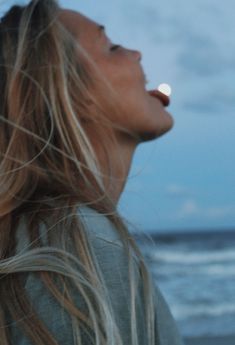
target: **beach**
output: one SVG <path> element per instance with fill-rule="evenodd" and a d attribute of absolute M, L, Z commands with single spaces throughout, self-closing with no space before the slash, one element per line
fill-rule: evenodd
<path fill-rule="evenodd" d="M 235 345 L 235 334 L 230 336 L 212 337 L 202 337 L 188 338 L 184 338 L 185 345 Z"/>

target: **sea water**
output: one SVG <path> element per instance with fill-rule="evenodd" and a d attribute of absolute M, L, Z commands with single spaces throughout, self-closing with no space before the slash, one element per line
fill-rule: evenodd
<path fill-rule="evenodd" d="M 177 322 L 183 336 L 213 336 L 235 334 L 235 232 L 195 232 L 189 233 L 159 235 L 155 234 L 152 236 L 153 242 L 139 238 L 138 242 L 146 259 L 151 271 L 153 275 L 154 281 L 160 288 L 171 309 L 173 315 Z"/>

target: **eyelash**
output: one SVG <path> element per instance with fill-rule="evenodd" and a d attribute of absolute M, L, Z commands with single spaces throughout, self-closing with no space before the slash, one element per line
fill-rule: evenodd
<path fill-rule="evenodd" d="M 112 51 L 113 51 L 117 50 L 120 46 L 121 45 L 112 45 L 110 49 Z"/>

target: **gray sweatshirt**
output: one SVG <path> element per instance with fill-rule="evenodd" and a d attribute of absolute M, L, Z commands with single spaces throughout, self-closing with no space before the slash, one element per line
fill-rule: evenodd
<path fill-rule="evenodd" d="M 129 301 L 129 290 L 127 282 L 128 278 L 128 263 L 127 256 L 124 251 L 120 236 L 111 222 L 104 216 L 92 209 L 87 207 L 79 207 L 78 212 L 87 230 L 88 237 L 101 268 L 110 297 L 111 302 L 116 316 L 117 323 L 124 341 L 123 343 L 129 345 L 131 340 Z M 25 288 L 33 308 L 55 338 L 59 345 L 74 345 L 70 317 L 52 295 L 44 286 L 42 282 L 38 277 L 36 273 L 29 273 L 25 283 Z M 156 345 L 184 345 L 179 333 L 174 319 L 165 300 L 157 286 L 155 286 L 155 292 L 156 322 L 155 327 L 156 341 Z M 147 334 L 144 319 L 143 291 L 140 283 L 137 299 L 137 311 L 138 335 L 141 345 L 147 345 Z M 13 345 L 34 345 L 21 332 L 17 325 L 13 322 L 10 329 L 11 341 Z M 23 226 L 20 226 L 17 233 L 17 252 L 24 251 L 29 242 Z M 76 299 L 76 306 L 83 308 L 81 296 L 77 294 Z M 40 231 L 46 245 L 46 237 L 43 228 Z M 84 345 L 90 345 L 88 338 L 84 337 Z"/>

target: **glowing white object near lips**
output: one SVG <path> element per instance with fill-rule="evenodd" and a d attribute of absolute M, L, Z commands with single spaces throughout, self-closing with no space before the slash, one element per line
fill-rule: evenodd
<path fill-rule="evenodd" d="M 164 84 L 160 84 L 158 87 L 158 90 L 167 96 L 170 96 L 172 92 L 172 90 L 169 84 L 163 83 Z"/>

